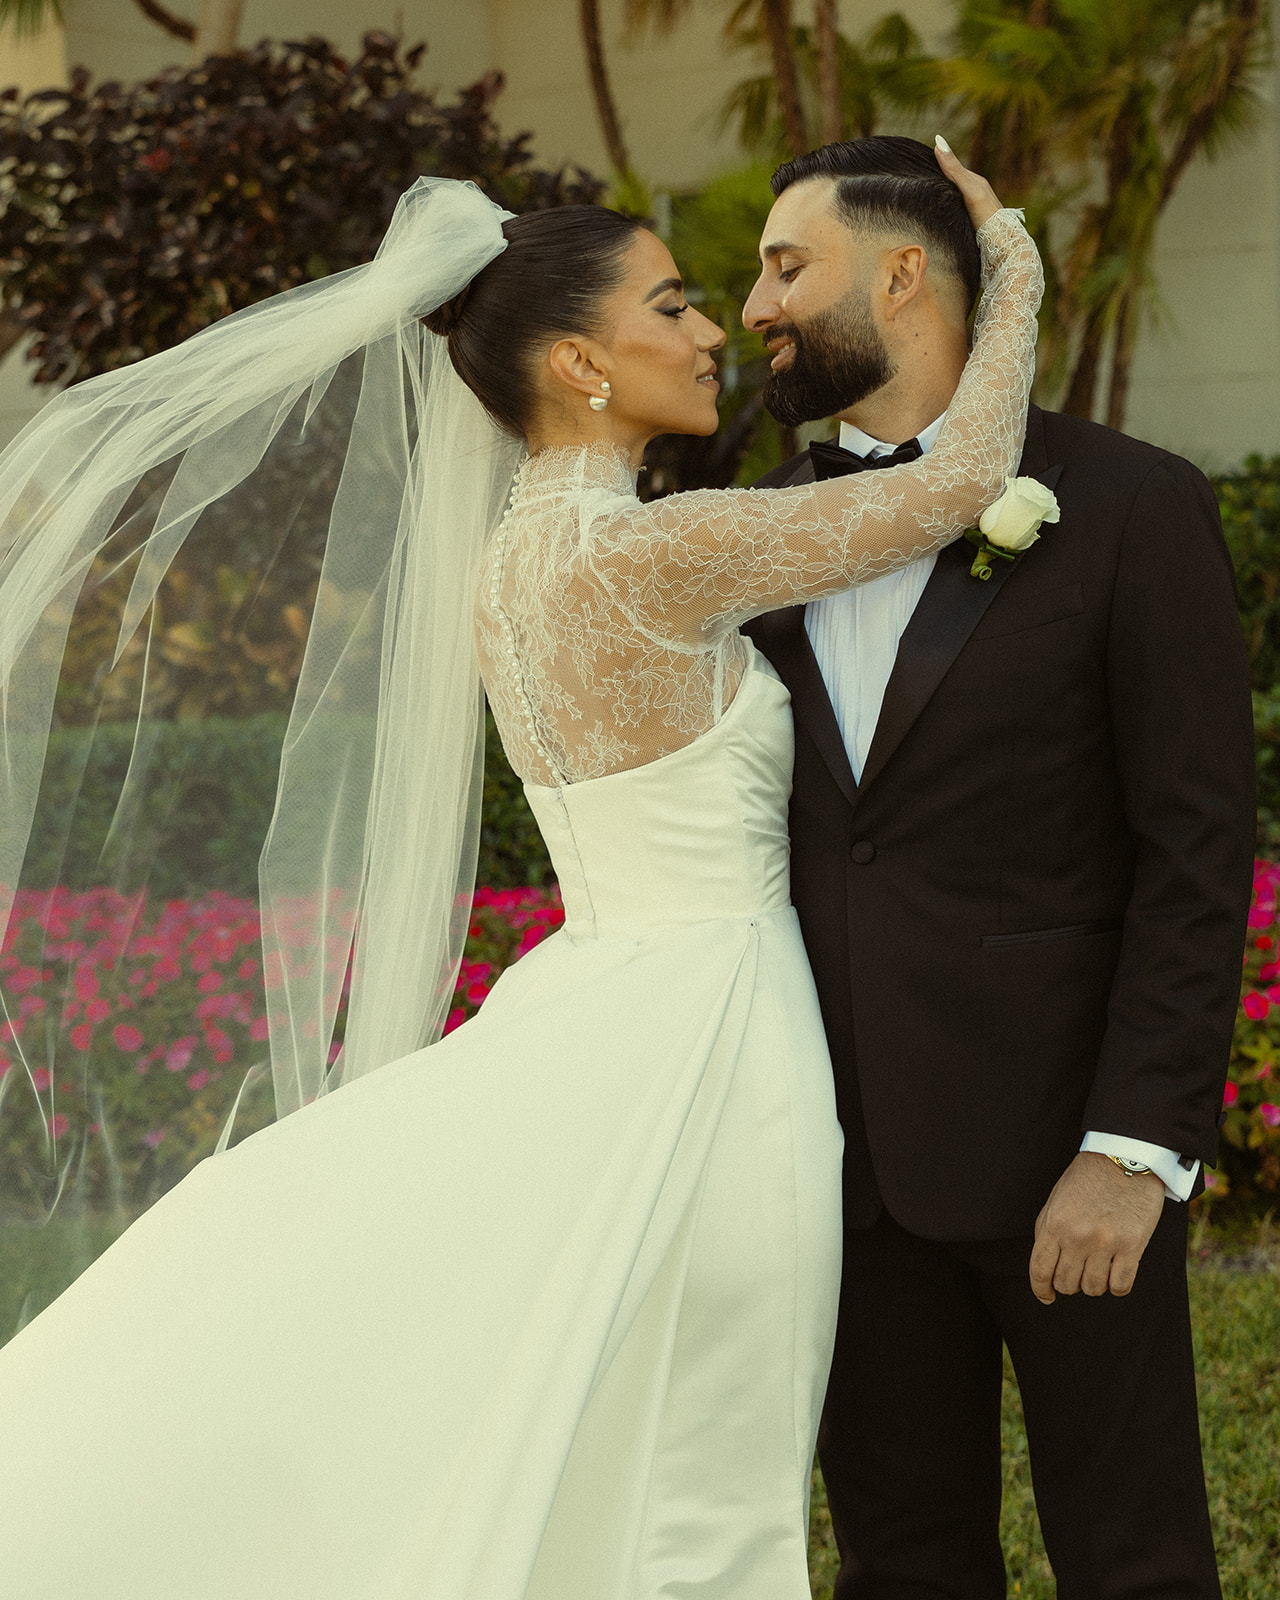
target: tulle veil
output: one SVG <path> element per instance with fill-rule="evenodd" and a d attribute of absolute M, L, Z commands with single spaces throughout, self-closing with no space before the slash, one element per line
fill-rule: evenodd
<path fill-rule="evenodd" d="M 274 811 L 258 870 L 266 1024 L 277 1115 L 431 1041 L 441 1032 L 467 927 L 475 872 L 483 749 L 483 700 L 473 639 L 472 591 L 482 548 L 506 501 L 523 446 L 498 429 L 452 371 L 445 344 L 420 322 L 505 248 L 503 212 L 470 183 L 422 178 L 402 197 L 375 261 L 228 315 L 179 347 L 72 387 L 48 404 L 0 457 L 0 920 L 10 947 L 68 630 L 89 571 L 107 552 L 125 574 L 129 599 L 100 667 L 107 674 L 133 639 L 151 650 L 158 587 L 185 539 L 241 504 L 287 525 L 304 497 L 328 524 L 319 586 L 281 756 Z M 42 952 L 22 966 L 10 953 L 0 974 L 0 1156 L 6 1116 L 39 1105 L 48 1206 L 66 1202 L 93 1139 L 112 1140 L 105 1118 L 77 1137 L 59 1126 L 59 1092 L 73 1074 L 81 1100 L 94 1103 L 95 1054 L 70 1045 L 65 1021 L 83 1001 L 77 989 L 61 1012 L 23 999 L 59 934 L 47 916 Z M 144 791 L 163 780 L 145 674 L 110 831 L 114 847 L 138 828 Z M 297 463 L 317 433 L 342 455 L 320 483 L 298 483 Z M 344 1045 L 331 1061 L 335 1017 L 349 964 L 353 974 Z M 132 861 L 146 861 L 145 840 L 132 839 Z"/>

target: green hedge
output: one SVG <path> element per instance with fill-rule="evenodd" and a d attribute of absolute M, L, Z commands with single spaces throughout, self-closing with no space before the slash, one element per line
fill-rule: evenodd
<path fill-rule="evenodd" d="M 255 896 L 258 857 L 272 811 L 284 717 L 277 713 L 242 719 L 152 723 L 135 754 L 132 724 L 114 723 L 54 731 L 39 816 L 22 881 L 38 888 L 61 882 L 75 889 L 107 884 L 128 891 L 147 881 L 157 897 L 174 898 L 217 888 L 235 895 Z M 1260 853 L 1274 858 L 1280 851 L 1280 459 L 1254 456 L 1238 471 L 1215 480 L 1226 536 L 1237 571 L 1241 610 L 1253 678 L 1258 761 Z M 488 731 L 478 882 L 494 889 L 551 883 L 551 866 L 517 778 L 507 764 L 490 717 Z M 127 819 L 110 841 L 113 806 L 131 759 L 154 762 L 167 776 L 149 797 L 144 815 Z"/>
<path fill-rule="evenodd" d="M 1214 480 L 1228 545 L 1236 571 L 1240 608 L 1253 682 L 1259 805 L 1259 853 L 1273 859 L 1280 850 L 1280 456 L 1265 458 L 1256 455 L 1247 458 L 1239 471 Z"/>
<path fill-rule="evenodd" d="M 126 892 L 147 884 L 154 898 L 185 898 L 216 889 L 238 896 L 257 897 L 257 861 L 272 814 L 285 718 L 277 713 L 249 718 L 150 723 L 135 750 L 133 725 L 125 723 L 58 729 L 51 736 L 46 772 L 22 883 L 38 889 L 59 883 L 76 890 L 107 884 Z M 507 764 L 490 718 L 488 732 L 478 881 L 491 887 L 541 886 L 553 881 L 550 864 L 518 779 Z M 147 794 L 143 811 L 121 819 L 112 837 L 114 806 L 131 761 L 152 764 L 165 775 L 161 783 L 139 786 Z"/>

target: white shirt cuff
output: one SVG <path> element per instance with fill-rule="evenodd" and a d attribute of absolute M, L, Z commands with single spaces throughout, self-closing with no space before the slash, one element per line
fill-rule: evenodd
<path fill-rule="evenodd" d="M 1092 1131 L 1085 1134 L 1080 1148 L 1082 1152 L 1094 1152 L 1122 1157 L 1137 1161 L 1149 1167 L 1162 1181 L 1168 1198 L 1180 1201 L 1189 1199 L 1199 1168 L 1199 1161 L 1194 1162 L 1189 1169 L 1182 1166 L 1177 1152 L 1130 1137 Z"/>

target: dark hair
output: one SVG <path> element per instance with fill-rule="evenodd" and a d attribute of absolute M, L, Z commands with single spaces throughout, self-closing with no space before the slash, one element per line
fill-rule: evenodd
<path fill-rule="evenodd" d="M 598 331 L 601 303 L 621 282 L 626 250 L 643 224 L 605 208 L 588 205 L 569 205 L 515 216 L 502 225 L 509 247 L 481 270 L 459 295 L 422 319 L 431 331 L 446 338 L 453 368 L 500 425 L 520 437 L 526 436 L 535 400 L 535 352 L 560 337 Z"/>
<path fill-rule="evenodd" d="M 974 228 L 960 191 L 941 171 L 931 148 L 908 137 L 883 135 L 829 144 L 782 164 L 770 180 L 775 197 L 795 183 L 817 177 L 835 179 L 837 203 L 852 227 L 886 230 L 905 225 L 917 229 L 927 244 L 934 246 L 965 287 L 968 311 L 974 306 L 980 289 L 981 262 Z"/>

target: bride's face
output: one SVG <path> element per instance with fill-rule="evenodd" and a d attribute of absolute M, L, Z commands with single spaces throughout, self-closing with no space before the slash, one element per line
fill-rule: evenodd
<path fill-rule="evenodd" d="M 718 429 L 716 365 L 711 354 L 726 342 L 723 330 L 686 302 L 680 275 L 668 250 L 654 234 L 641 230 L 628 248 L 622 280 L 605 302 L 600 333 L 596 337 L 561 341 L 551 353 L 553 371 L 572 391 L 566 402 L 593 434 L 632 449 L 661 433 L 710 435 Z M 586 400 L 602 393 L 602 381 L 608 381 L 608 407 L 592 413 Z"/>

